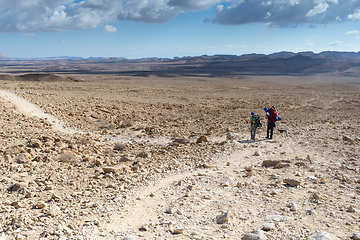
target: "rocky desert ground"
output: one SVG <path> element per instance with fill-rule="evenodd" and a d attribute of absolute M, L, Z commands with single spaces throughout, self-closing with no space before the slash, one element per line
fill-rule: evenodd
<path fill-rule="evenodd" d="M 110 74 L 70 75 L 71 79 L 31 81 L 14 78 L 0 79 L 0 162 L 1 166 L 0 189 L 0 239 L 245 239 L 285 239 L 360 239 L 360 137 L 359 133 L 360 105 L 360 79 L 353 77 L 310 76 L 243 76 L 227 78 L 183 77 L 159 77 L 150 75 L 146 77 L 117 76 Z M 276 106 L 281 117 L 272 140 L 265 139 L 266 125 L 264 107 Z M 252 110 L 262 117 L 263 127 L 257 130 L 257 141 L 250 141 L 249 118 Z"/>

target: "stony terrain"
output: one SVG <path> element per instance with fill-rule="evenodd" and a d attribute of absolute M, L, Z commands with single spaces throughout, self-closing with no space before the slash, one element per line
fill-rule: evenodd
<path fill-rule="evenodd" d="M 70 79 L 79 79 L 83 81 L 36 81 L 0 80 L 0 123 L 0 172 L 0 239 L 278 239 L 360 239 L 360 137 L 359 133 L 360 83 L 359 78 L 341 78 L 320 76 L 308 77 L 282 77 L 194 78 L 120 77 L 109 75 L 72 75 Z M 277 129 L 287 130 L 287 134 L 276 131 L 274 140 L 265 139 L 265 113 L 262 109 L 275 104 L 283 121 L 277 122 Z M 256 142 L 249 141 L 250 137 L 248 120 L 251 111 L 261 114 L 264 127 L 258 130 Z M 20 98 L 12 97 L 11 92 Z"/>

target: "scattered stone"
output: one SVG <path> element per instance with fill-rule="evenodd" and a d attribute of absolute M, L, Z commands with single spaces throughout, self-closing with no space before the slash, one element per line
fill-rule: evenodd
<path fill-rule="evenodd" d="M 127 157 L 121 157 L 120 160 L 120 162 L 130 162 L 133 160 L 131 158 Z"/>
<path fill-rule="evenodd" d="M 31 139 L 29 143 L 30 147 L 39 148 L 42 146 L 42 142 L 38 139 Z"/>
<path fill-rule="evenodd" d="M 297 187 L 297 186 L 301 185 L 301 181 L 300 181 L 293 179 L 284 179 L 283 182 L 293 187 Z"/>
<path fill-rule="evenodd" d="M 11 191 L 18 191 L 23 189 L 27 187 L 28 185 L 27 183 L 23 182 L 18 182 L 20 183 L 16 183 L 12 185 L 9 189 Z"/>
<path fill-rule="evenodd" d="M 147 152 L 142 152 L 138 154 L 137 153 L 136 157 L 141 158 L 148 158 L 148 156 L 149 156 Z"/>
<path fill-rule="evenodd" d="M 11 206 L 15 207 L 17 209 L 25 207 L 19 202 L 17 201 L 12 203 L 11 202 Z"/>
<path fill-rule="evenodd" d="M 276 167 L 276 165 L 280 163 L 280 161 L 274 160 L 265 160 L 262 162 L 262 166 L 265 167 Z"/>
<path fill-rule="evenodd" d="M 38 209 L 43 209 L 47 207 L 47 204 L 43 202 L 38 202 L 35 207 Z"/>
<path fill-rule="evenodd" d="M 60 154 L 57 159 L 60 162 L 70 163 L 73 162 L 75 159 L 75 155 L 73 153 L 69 152 L 64 152 Z"/>
<path fill-rule="evenodd" d="M 144 225 L 143 225 L 138 229 L 141 231 L 147 231 L 151 228 L 148 227 L 150 226 L 146 224 Z"/>
<path fill-rule="evenodd" d="M 354 232 L 353 237 L 354 240 L 360 240 L 360 231 L 356 232 Z"/>
<path fill-rule="evenodd" d="M 29 164 L 30 162 L 31 155 L 28 153 L 21 153 L 17 156 L 16 161 L 17 163 L 22 164 Z"/>
<path fill-rule="evenodd" d="M 244 168 L 246 172 L 247 171 L 252 171 L 253 170 L 253 166 L 249 166 Z"/>
<path fill-rule="evenodd" d="M 315 210 L 307 210 L 306 214 L 309 215 L 316 215 L 317 214 Z"/>
<path fill-rule="evenodd" d="M 274 230 L 276 228 L 275 223 L 268 223 L 264 225 L 263 230 L 266 231 Z"/>
<path fill-rule="evenodd" d="M 290 209 L 290 211 L 297 211 L 297 207 L 296 203 L 292 202 L 294 203 L 290 203 L 288 206 Z"/>
<path fill-rule="evenodd" d="M 175 143 L 182 144 L 189 144 L 190 142 L 190 140 L 183 138 L 179 138 L 172 141 Z"/>
<path fill-rule="evenodd" d="M 138 237 L 130 235 L 128 236 L 126 236 L 121 239 L 123 240 L 138 240 Z"/>
<path fill-rule="evenodd" d="M 289 163 L 283 162 L 279 162 L 278 165 L 277 163 L 275 167 L 278 168 L 282 168 L 289 167 L 292 165 Z"/>
<path fill-rule="evenodd" d="M 51 197 L 52 199 L 59 200 L 61 199 L 60 196 L 56 195 L 58 194 L 53 193 Z"/>
<path fill-rule="evenodd" d="M 321 231 L 319 232 L 318 232 L 312 235 L 307 239 L 310 240 L 341 240 L 338 238 L 334 235 L 333 234 Z"/>
<path fill-rule="evenodd" d="M 314 193 L 313 192 L 312 197 L 314 200 L 318 200 L 318 201 L 322 199 L 319 193 Z"/>
<path fill-rule="evenodd" d="M 232 211 L 227 211 L 229 212 L 225 212 L 221 214 L 216 217 L 216 222 L 217 224 L 221 224 L 229 222 L 233 219 L 235 215 L 234 214 Z"/>
<path fill-rule="evenodd" d="M 259 151 L 255 151 L 253 155 L 254 156 L 261 156 L 261 152 Z"/>
<path fill-rule="evenodd" d="M 25 198 L 32 198 L 36 196 L 36 194 L 31 192 L 28 192 L 25 196 Z"/>
<path fill-rule="evenodd" d="M 208 140 L 206 136 L 202 136 L 198 138 L 196 142 L 197 143 L 208 142 Z"/>
<path fill-rule="evenodd" d="M 103 173 L 116 173 L 120 170 L 118 168 L 114 167 L 104 167 L 101 169 L 105 172 Z"/>
<path fill-rule="evenodd" d="M 260 230 L 254 230 L 249 232 L 248 232 L 240 239 L 245 240 L 267 240 L 267 236 L 265 235 L 264 231 Z"/>
<path fill-rule="evenodd" d="M 103 163 L 100 159 L 96 159 L 94 162 L 94 165 L 98 166 L 102 166 L 103 164 Z"/>
<path fill-rule="evenodd" d="M 53 217 L 56 217 L 61 215 L 61 211 L 59 207 L 55 205 L 52 205 L 49 210 L 49 214 Z"/>
<path fill-rule="evenodd" d="M 121 143 L 116 143 L 113 148 L 113 150 L 118 151 L 124 151 L 126 147 L 126 145 Z"/>
<path fill-rule="evenodd" d="M 350 206 L 347 208 L 347 212 L 355 213 L 356 211 L 355 207 L 351 205 L 352 206 Z"/>
<path fill-rule="evenodd" d="M 347 136 L 343 136 L 343 141 L 345 141 L 353 143 L 354 141 L 354 140 Z"/>
<path fill-rule="evenodd" d="M 177 227 L 171 230 L 172 234 L 183 234 L 185 229 L 182 227 Z"/>

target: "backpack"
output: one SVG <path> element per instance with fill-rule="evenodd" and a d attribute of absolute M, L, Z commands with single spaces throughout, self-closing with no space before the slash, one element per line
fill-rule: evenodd
<path fill-rule="evenodd" d="M 260 118 L 258 114 L 254 114 L 253 117 L 253 124 L 257 127 L 261 127 L 262 125 L 260 121 Z"/>

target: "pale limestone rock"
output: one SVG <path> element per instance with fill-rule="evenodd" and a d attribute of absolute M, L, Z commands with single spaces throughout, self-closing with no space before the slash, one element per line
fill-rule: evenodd
<path fill-rule="evenodd" d="M 267 237 L 264 232 L 265 231 L 259 230 L 255 230 L 248 232 L 240 239 L 245 240 L 266 240 L 267 238 Z"/>
<path fill-rule="evenodd" d="M 289 207 L 291 211 L 297 211 L 297 204 L 293 202 L 289 204 L 288 207 Z"/>
<path fill-rule="evenodd" d="M 40 148 L 42 146 L 42 142 L 38 139 L 31 139 L 29 143 L 30 146 L 36 148 Z"/>
<path fill-rule="evenodd" d="M 49 210 L 49 214 L 53 217 L 56 217 L 61 215 L 61 211 L 59 207 L 56 205 L 52 205 Z"/>
<path fill-rule="evenodd" d="M 360 240 L 360 231 L 356 232 L 354 232 L 353 237 L 354 240 Z"/>
<path fill-rule="evenodd" d="M 293 179 L 284 179 L 283 182 L 293 187 L 297 187 L 297 186 L 301 185 L 301 181 Z"/>
<path fill-rule="evenodd" d="M 264 225 L 263 230 L 267 231 L 274 230 L 276 228 L 275 223 L 268 223 Z"/>
<path fill-rule="evenodd" d="M 138 237 L 131 235 L 127 236 L 126 236 L 121 239 L 122 240 L 137 240 L 138 238 Z"/>
<path fill-rule="evenodd" d="M 334 235 L 333 234 L 321 231 L 319 232 L 318 232 L 312 235 L 307 239 L 309 240 L 340 240 L 339 238 Z"/>
<path fill-rule="evenodd" d="M 221 214 L 216 217 L 216 222 L 217 224 L 221 224 L 229 222 L 235 217 L 234 213 L 231 211 L 227 211 L 229 212 L 225 212 Z"/>

